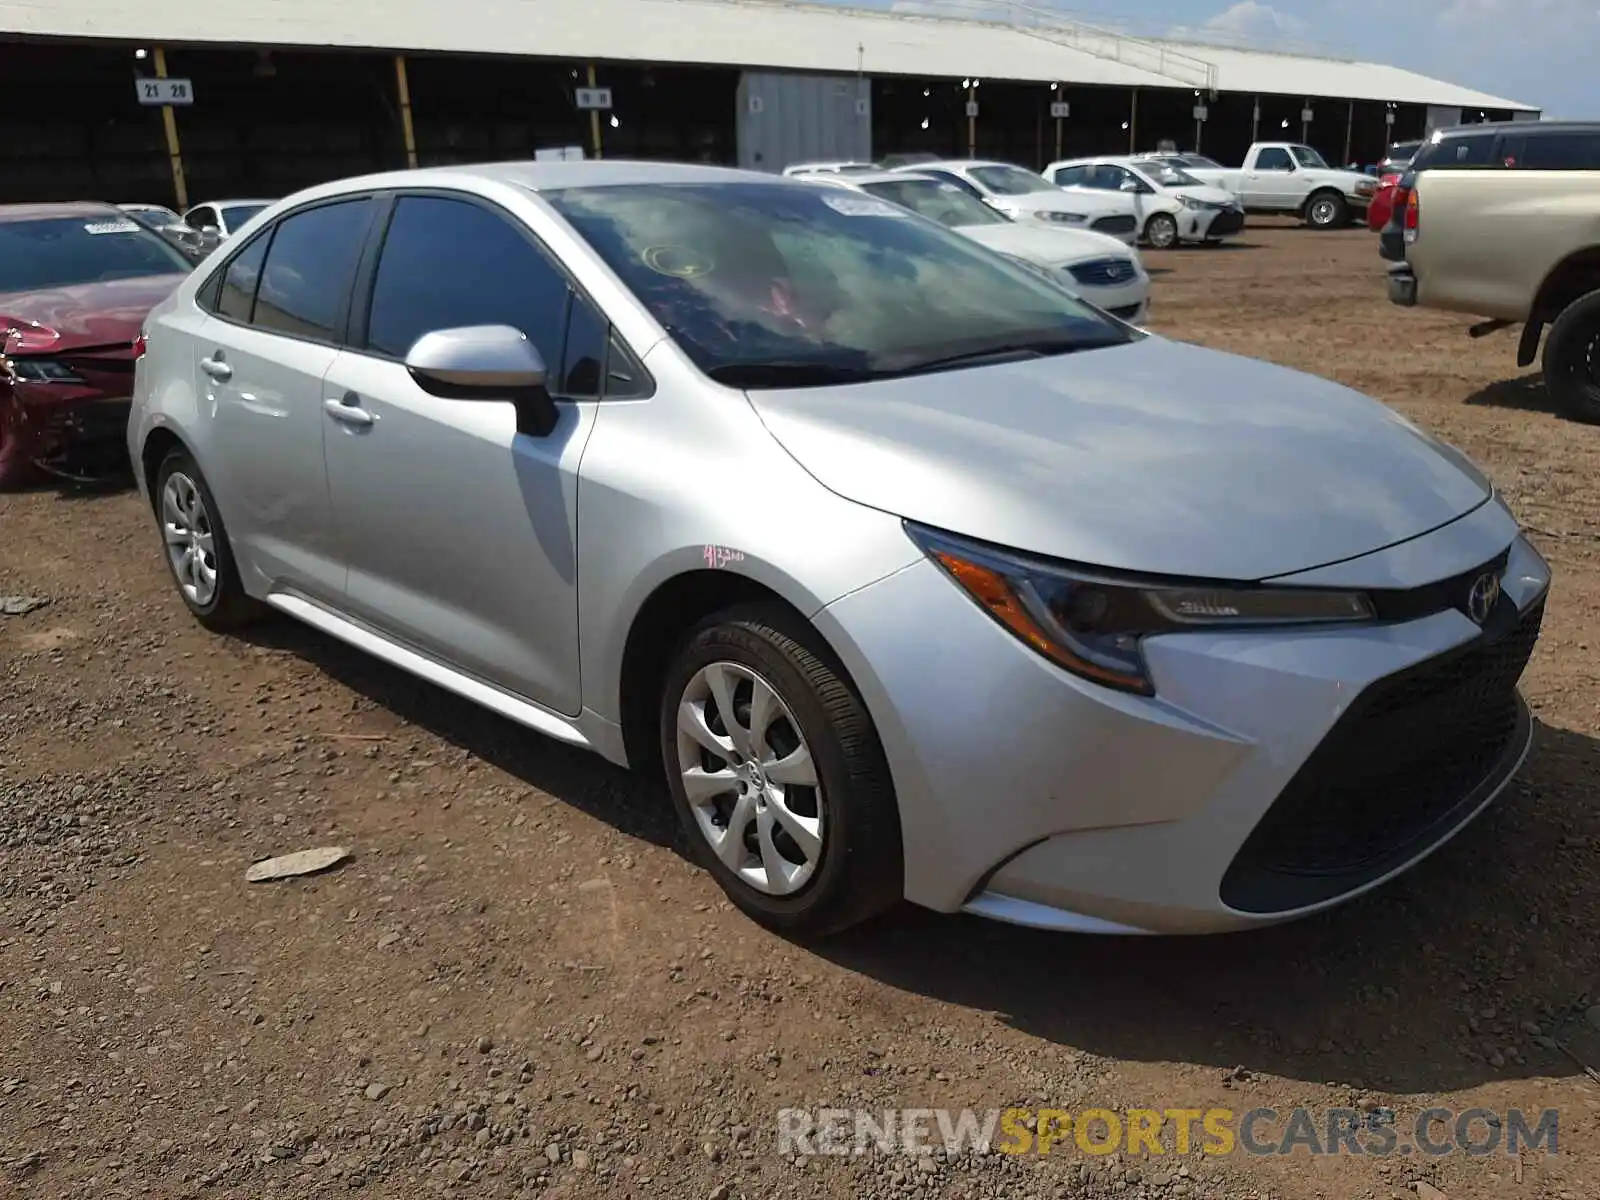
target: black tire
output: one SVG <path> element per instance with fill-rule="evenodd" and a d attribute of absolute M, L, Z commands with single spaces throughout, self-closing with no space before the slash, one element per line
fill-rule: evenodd
<path fill-rule="evenodd" d="M 1542 367 L 1546 388 L 1557 410 L 1568 418 L 1588 423 L 1600 423 L 1600 290 L 1579 298 L 1561 312 L 1547 334 L 1543 352 Z"/>
<path fill-rule="evenodd" d="M 1349 222 L 1349 213 L 1348 206 L 1343 196 L 1336 192 L 1324 191 L 1315 193 L 1308 199 L 1304 212 L 1304 219 L 1309 226 L 1315 229 L 1323 230 L 1344 228 Z"/>
<path fill-rule="evenodd" d="M 260 618 L 266 609 L 246 593 L 240 580 L 225 528 L 216 502 L 202 473 L 186 449 L 174 448 L 163 460 L 158 470 L 152 495 L 158 529 L 163 531 L 162 554 L 180 597 L 193 616 L 206 628 L 216 632 L 233 630 Z M 199 604 L 185 592 L 167 550 L 163 512 L 163 500 L 169 480 L 180 473 L 192 482 L 199 497 L 212 538 L 214 567 L 217 581 L 215 590 L 207 603 Z"/>
<path fill-rule="evenodd" d="M 875 917 L 903 898 L 903 855 L 897 805 L 887 761 L 865 705 L 814 629 L 778 605 L 749 605 L 710 616 L 687 635 L 666 672 L 660 703 L 660 741 L 664 774 L 694 855 L 743 913 L 770 929 L 791 936 L 822 937 Z M 822 821 L 821 854 L 808 880 L 791 895 L 771 895 L 747 883 L 718 858 L 689 804 L 679 766 L 678 711 L 686 691 L 702 670 L 718 662 L 751 671 L 769 684 L 789 709 L 810 752 L 821 789 L 799 793 L 800 801 L 813 795 Z M 779 731 L 781 715 L 767 730 Z"/>
<path fill-rule="evenodd" d="M 1179 245 L 1178 225 L 1174 217 L 1166 213 L 1155 213 L 1147 220 L 1144 229 L 1144 240 L 1154 248 L 1163 250 L 1174 249 Z"/>

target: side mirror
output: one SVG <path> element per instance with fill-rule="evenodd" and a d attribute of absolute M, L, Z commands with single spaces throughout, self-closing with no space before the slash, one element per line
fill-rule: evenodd
<path fill-rule="evenodd" d="M 415 382 L 426 392 L 447 399 L 510 402 L 517 410 L 519 432 L 542 437 L 554 430 L 559 413 L 546 388 L 547 370 L 541 355 L 522 331 L 503 324 L 436 330 L 419 337 L 405 358 L 405 365 Z"/>
<path fill-rule="evenodd" d="M 1138 181 L 1131 179 L 1123 179 L 1119 186 L 1119 190 L 1126 193 L 1136 193 L 1140 191 L 1141 187 Z"/>

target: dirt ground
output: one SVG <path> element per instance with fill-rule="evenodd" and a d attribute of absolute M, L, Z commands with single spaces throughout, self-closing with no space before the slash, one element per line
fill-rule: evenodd
<path fill-rule="evenodd" d="M 1046 935 L 911 910 L 813 949 L 771 937 L 729 908 L 706 875 L 689 866 L 665 798 L 654 786 L 500 720 L 297 627 L 271 623 L 245 640 L 209 636 L 187 617 L 165 573 L 149 513 L 132 493 L 0 496 L 0 593 L 48 597 L 48 607 L 0 619 L 0 1196 L 33 1198 L 378 1196 L 745 1198 L 1357 1198 L 1419 1195 L 1585 1200 L 1600 1196 L 1600 1087 L 1579 1063 L 1600 1061 L 1600 742 L 1599 432 L 1552 416 L 1534 377 L 1518 375 L 1508 334 L 1469 342 L 1465 320 L 1390 307 L 1373 236 L 1359 230 L 1325 235 L 1266 221 L 1231 248 L 1150 252 L 1157 332 L 1310 370 L 1375 394 L 1484 464 L 1530 527 L 1557 574 L 1544 634 L 1524 684 L 1541 726 L 1526 771 L 1490 813 L 1410 876 L 1330 916 L 1262 933 L 1196 940 L 1112 940 Z M 1400 1124 L 1425 1107 L 1560 1110 L 1558 1153 L 1420 1158 L 1090 1154 L 783 1157 L 776 1150 L 780 1107 L 1007 1108 L 1393 1108 Z M 350 846 L 353 860 L 316 879 L 252 886 L 243 873 L 259 857 L 330 843 Z"/>

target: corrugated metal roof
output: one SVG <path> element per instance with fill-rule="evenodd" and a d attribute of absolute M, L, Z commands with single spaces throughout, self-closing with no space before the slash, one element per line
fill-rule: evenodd
<path fill-rule="evenodd" d="M 177 44 L 313 46 L 444 52 L 521 54 L 560 58 L 736 66 L 874 74 L 1159 87 L 1199 86 L 1210 75 L 1221 90 L 1393 101 L 1476 108 L 1529 109 L 1524 105 L 1381 65 L 1356 63 L 1128 38 L 1078 25 L 1026 4 L 955 0 L 965 18 L 753 0 L 451 0 L 446 11 L 422 0 L 106 0 L 0 0 L 0 34 L 95 38 Z M 947 9 L 953 0 L 917 0 L 919 7 Z"/>

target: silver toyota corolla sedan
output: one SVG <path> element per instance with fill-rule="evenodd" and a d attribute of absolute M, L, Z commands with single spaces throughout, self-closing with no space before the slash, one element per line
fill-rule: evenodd
<path fill-rule="evenodd" d="M 1315 377 L 1150 336 L 1089 307 L 1005 257 L 895 205 L 837 188 L 707 167 L 589 161 L 429 169 L 329 183 L 272 205 L 195 272 L 147 320 L 128 436 L 182 602 L 213 630 L 274 608 L 544 734 L 663 777 L 697 854 L 734 901 L 758 921 L 795 933 L 836 931 L 900 900 L 1064 931 L 1203 932 L 1277 922 L 1345 901 L 1404 870 L 1448 840 L 1503 789 L 1528 752 L 1532 721 L 1516 690 L 1539 631 L 1550 572 L 1492 486 L 1465 458 L 1374 401 Z"/>

